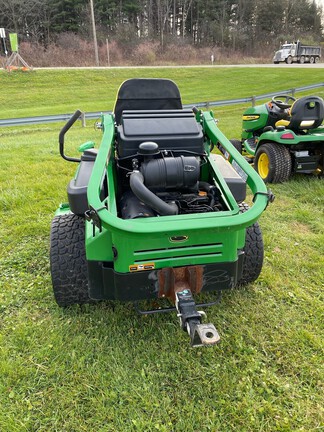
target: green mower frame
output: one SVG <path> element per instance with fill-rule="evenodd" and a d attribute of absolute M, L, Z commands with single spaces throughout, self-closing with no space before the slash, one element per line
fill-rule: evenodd
<path fill-rule="evenodd" d="M 324 107 L 323 100 L 316 96 L 307 96 L 296 100 L 294 97 L 284 94 L 274 96 L 268 103 L 249 108 L 243 113 L 242 132 L 241 140 L 234 139 L 230 140 L 237 150 L 244 155 L 249 162 L 254 164 L 256 170 L 265 182 L 274 183 L 287 181 L 293 173 L 324 175 L 324 128 L 322 124 L 324 116 Z"/>
<path fill-rule="evenodd" d="M 201 292 L 220 291 L 251 283 L 259 276 L 263 261 L 263 245 L 261 231 L 257 221 L 273 197 L 259 176 L 220 131 L 211 112 L 183 109 L 178 88 L 172 81 L 159 79 L 133 79 L 124 82 L 118 92 L 114 113 L 103 114 L 98 126 L 104 134 L 98 150 L 93 147 L 93 142 L 80 146 L 81 159 L 65 156 L 64 135 L 80 116 L 80 110 L 76 112 L 59 133 L 60 153 L 65 160 L 78 163 L 76 174 L 68 186 L 68 204 L 60 205 L 52 222 L 50 259 L 53 288 L 56 301 L 61 307 L 103 300 L 133 301 L 141 313 L 163 312 L 176 309 L 182 328 L 188 332 L 193 346 L 212 345 L 219 341 L 218 333 L 213 324 L 202 324 L 203 313 L 198 311 L 195 301 Z M 170 307 L 141 311 L 138 301 L 151 299 L 170 299 Z M 220 145 L 226 151 L 227 159 L 210 152 L 212 147 Z M 251 208 L 245 203 L 247 184 L 254 199 Z"/>

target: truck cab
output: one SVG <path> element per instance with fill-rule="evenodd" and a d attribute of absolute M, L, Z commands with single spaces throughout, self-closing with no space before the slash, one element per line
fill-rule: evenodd
<path fill-rule="evenodd" d="M 296 54 L 296 45 L 295 43 L 291 44 L 292 43 L 288 44 L 287 43 L 282 45 L 281 45 L 279 50 L 275 53 L 273 60 L 274 63 L 277 64 L 280 62 L 284 62 L 289 56 L 294 57 Z"/>

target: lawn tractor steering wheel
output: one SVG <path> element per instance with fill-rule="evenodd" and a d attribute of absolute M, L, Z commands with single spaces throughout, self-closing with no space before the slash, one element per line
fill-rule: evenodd
<path fill-rule="evenodd" d="M 286 109 L 291 107 L 294 101 L 295 103 L 296 99 L 296 98 L 293 97 L 288 95 L 283 94 L 281 95 L 276 95 L 272 97 L 271 102 L 277 106 L 282 109 Z M 292 101 L 290 104 L 289 101 Z"/>

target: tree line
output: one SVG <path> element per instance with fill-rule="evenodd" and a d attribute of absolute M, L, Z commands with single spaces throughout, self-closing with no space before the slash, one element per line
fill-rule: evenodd
<path fill-rule="evenodd" d="M 98 42 L 103 43 L 108 38 L 122 44 L 131 45 L 145 41 L 158 41 L 162 49 L 169 42 L 181 41 L 197 46 L 213 46 L 238 50 L 247 54 L 268 45 L 277 46 L 279 42 L 299 39 L 306 43 L 318 43 L 323 39 L 322 8 L 313 0 L 144 0 L 93 0 Z M 45 47 L 49 44 L 55 42 L 56 38 L 63 33 L 73 33 L 87 40 L 92 38 L 89 0 L 0 0 L 0 27 L 4 27 L 9 32 L 17 32 L 20 39 L 38 43 Z"/>

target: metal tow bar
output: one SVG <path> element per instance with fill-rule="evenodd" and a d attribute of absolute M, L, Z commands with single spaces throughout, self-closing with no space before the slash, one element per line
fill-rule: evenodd
<path fill-rule="evenodd" d="M 214 325 L 210 323 L 206 324 L 202 324 L 202 317 L 205 313 L 196 309 L 196 305 L 191 292 L 188 288 L 184 290 L 176 293 L 176 298 L 175 305 L 178 312 L 178 316 L 180 319 L 180 325 L 184 331 L 187 331 L 190 337 L 192 347 L 209 346 L 217 344 L 220 340 L 220 337 Z"/>

